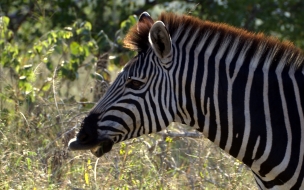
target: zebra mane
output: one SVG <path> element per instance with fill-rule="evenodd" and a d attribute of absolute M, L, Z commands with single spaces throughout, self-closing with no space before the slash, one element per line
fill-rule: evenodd
<path fill-rule="evenodd" d="M 302 50 L 294 46 L 292 42 L 288 41 L 281 41 L 274 37 L 266 36 L 262 33 L 255 33 L 247 31 L 243 29 L 234 27 L 224 23 L 217 23 L 208 21 L 204 21 L 198 18 L 192 16 L 186 15 L 179 15 L 172 13 L 163 13 L 159 16 L 158 20 L 162 21 L 166 26 L 169 32 L 174 44 L 174 35 L 179 36 L 185 34 L 187 29 L 188 35 L 201 34 L 201 38 L 207 31 L 211 35 L 219 34 L 221 42 L 225 42 L 228 38 L 233 39 L 239 38 L 240 43 L 243 44 L 246 42 L 250 42 L 252 51 L 259 48 L 264 47 L 265 56 L 268 56 L 268 52 L 276 51 L 276 56 L 272 58 L 277 60 L 284 55 L 286 59 L 286 64 L 297 68 L 304 65 L 304 55 Z M 148 39 L 149 31 L 152 26 L 151 20 L 145 19 L 139 24 L 132 27 L 127 34 L 123 42 L 125 47 L 131 50 L 142 52 L 147 50 L 150 46 Z M 197 43 L 201 40 L 196 40 Z M 254 52 L 252 52 L 253 57 Z"/>

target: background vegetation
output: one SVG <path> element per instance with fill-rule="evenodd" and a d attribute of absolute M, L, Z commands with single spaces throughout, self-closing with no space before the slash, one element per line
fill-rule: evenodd
<path fill-rule="evenodd" d="M 178 124 L 172 124 L 167 131 L 127 141 L 114 146 L 113 150 L 98 160 L 88 152 L 68 152 L 67 143 L 75 134 L 82 119 L 94 104 L 102 95 L 117 72 L 134 54 L 123 48 L 121 42 L 129 27 L 137 23 L 137 15 L 146 10 L 155 18 L 163 11 L 171 11 L 188 14 L 213 21 L 224 22 L 253 31 L 274 35 L 281 39 L 291 40 L 300 48 L 304 48 L 304 28 L 303 24 L 304 12 L 304 2 L 300 0 L 288 0 L 255 1 L 237 0 L 233 1 L 221 0 L 182 1 L 146 0 L 57 0 L 53 1 L 33 0 L 1 0 L 0 6 L 0 189 L 252 189 L 256 188 L 252 175 L 247 167 L 217 148 L 200 134 Z"/>

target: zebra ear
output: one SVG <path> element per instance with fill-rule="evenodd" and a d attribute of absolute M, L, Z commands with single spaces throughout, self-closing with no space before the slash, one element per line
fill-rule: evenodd
<path fill-rule="evenodd" d="M 171 38 L 168 31 L 167 30 L 165 25 L 162 21 L 158 21 L 156 22 L 155 22 L 150 30 L 149 35 L 149 41 L 156 55 L 161 59 L 165 59 L 170 55 L 172 46 Z"/>
<path fill-rule="evenodd" d="M 151 17 L 148 12 L 143 12 L 139 17 L 139 22 L 138 20 L 139 23 L 143 22 L 148 21 L 148 22 L 153 24 L 154 22 L 152 18 Z"/>
<path fill-rule="evenodd" d="M 154 22 L 154 21 L 149 14 L 150 13 L 144 12 L 139 16 L 139 18 L 137 26 L 137 30 L 139 33 L 142 29 L 142 28 L 146 26 L 150 28 L 148 29 L 150 29 Z"/>

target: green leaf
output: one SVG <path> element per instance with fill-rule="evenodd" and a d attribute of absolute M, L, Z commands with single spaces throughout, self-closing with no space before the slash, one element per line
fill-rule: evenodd
<path fill-rule="evenodd" d="M 52 62 L 48 59 L 48 63 L 47 61 L 46 66 L 49 71 L 53 71 L 54 70 L 54 66 Z"/>
<path fill-rule="evenodd" d="M 24 83 L 23 88 L 24 86 L 24 90 L 26 94 L 30 93 L 33 89 L 33 87 L 30 83 L 26 82 L 28 83 Z"/>
<path fill-rule="evenodd" d="M 41 89 L 43 90 L 41 91 L 48 91 L 51 87 L 51 82 L 47 81 L 48 82 L 45 82 Z"/>
<path fill-rule="evenodd" d="M 34 72 L 32 72 L 32 69 L 27 75 L 27 80 L 30 82 L 34 82 L 36 80 L 36 76 Z"/>
<path fill-rule="evenodd" d="M 31 159 L 27 157 L 26 159 L 29 171 L 30 170 L 31 170 L 32 159 L 31 161 Z"/>
<path fill-rule="evenodd" d="M 71 39 L 69 38 L 73 37 L 73 33 L 70 31 L 64 31 L 62 37 L 65 39 Z"/>
<path fill-rule="evenodd" d="M 126 34 L 132 26 L 136 24 L 138 19 L 137 18 L 135 15 L 132 15 L 128 17 L 128 19 L 123 21 L 120 26 L 121 30 L 123 33 L 124 34 Z"/>
<path fill-rule="evenodd" d="M 90 22 L 83 22 L 82 24 L 84 28 L 90 31 L 92 30 L 92 26 Z"/>
<path fill-rule="evenodd" d="M 82 50 L 80 45 L 78 45 L 80 44 L 74 41 L 70 44 L 70 46 L 71 54 L 75 55 L 79 55 L 82 51 L 80 50 Z"/>
<path fill-rule="evenodd" d="M 10 21 L 9 17 L 3 16 L 1 16 L 0 19 L 0 29 L 2 29 L 2 27 L 4 28 L 8 28 L 6 27 L 8 26 Z"/>
<path fill-rule="evenodd" d="M 32 151 L 28 151 L 28 155 L 31 156 L 37 156 L 37 153 Z"/>
<path fill-rule="evenodd" d="M 171 137 L 167 136 L 165 140 L 166 142 L 171 143 L 173 140 Z"/>
<path fill-rule="evenodd" d="M 34 45 L 34 51 L 35 49 L 37 53 L 40 54 L 41 54 L 43 47 L 41 43 L 38 43 Z"/>
<path fill-rule="evenodd" d="M 99 51 L 104 52 L 105 52 L 109 51 L 112 47 L 113 42 L 111 42 L 111 41 L 106 33 L 102 30 L 97 34 L 97 38 L 96 40 L 97 44 L 100 49 Z"/>
<path fill-rule="evenodd" d="M 15 166 L 19 166 L 19 164 L 21 160 L 23 157 L 24 156 L 20 156 L 17 160 L 15 164 Z"/>

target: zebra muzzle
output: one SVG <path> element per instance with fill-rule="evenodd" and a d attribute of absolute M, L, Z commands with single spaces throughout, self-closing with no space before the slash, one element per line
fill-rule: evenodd
<path fill-rule="evenodd" d="M 80 143 L 82 142 L 76 139 L 78 138 L 74 138 L 69 141 L 69 145 L 68 146 L 70 151 L 83 150 L 91 150 L 91 153 L 97 157 L 100 157 L 111 150 L 114 144 L 114 143 L 111 139 L 107 138 L 99 138 L 95 141 L 90 143 Z"/>
<path fill-rule="evenodd" d="M 91 148 L 91 153 L 97 157 L 100 157 L 111 150 L 114 144 L 115 143 L 111 140 L 109 139 L 105 139 L 101 141 L 100 141 L 98 145 L 99 146 L 97 146 L 92 149 Z"/>

